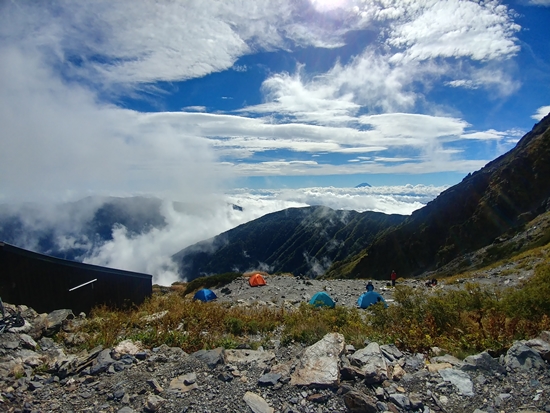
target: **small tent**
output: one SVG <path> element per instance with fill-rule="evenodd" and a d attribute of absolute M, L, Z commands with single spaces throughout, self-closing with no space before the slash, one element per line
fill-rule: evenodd
<path fill-rule="evenodd" d="M 379 293 L 372 291 L 368 292 L 366 292 L 361 295 L 358 300 L 357 303 L 359 307 L 364 309 L 368 307 L 373 304 L 375 304 L 378 302 L 382 302 L 387 309 L 387 304 L 385 300 Z"/>
<path fill-rule="evenodd" d="M 266 281 L 265 280 L 261 274 L 258 273 L 253 275 L 249 278 L 249 282 L 250 286 L 254 287 L 257 286 L 261 286 L 266 285 Z"/>
<path fill-rule="evenodd" d="M 213 300 L 217 298 L 217 297 L 214 292 L 209 289 L 201 289 L 195 293 L 194 298 L 195 300 L 199 300 L 204 302 L 208 302 Z"/>
<path fill-rule="evenodd" d="M 332 308 L 336 307 L 335 306 L 335 302 L 334 301 L 327 293 L 323 292 L 318 292 L 313 296 L 309 302 L 309 304 L 313 305 L 317 307 L 326 306 Z"/>

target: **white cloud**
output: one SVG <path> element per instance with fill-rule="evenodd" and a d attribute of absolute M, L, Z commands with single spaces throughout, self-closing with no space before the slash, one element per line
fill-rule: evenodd
<path fill-rule="evenodd" d="M 8 47 L 0 47 L 0 114 L 2 149 L 0 153 L 0 175 L 4 177 L 0 190 L 0 200 L 26 199 L 30 196 L 54 199 L 72 198 L 92 193 L 162 193 L 166 192 L 204 194 L 214 190 L 220 180 L 215 157 L 204 140 L 182 132 L 168 123 L 156 122 L 154 117 L 98 103 L 93 93 L 72 83 L 63 82 L 44 66 L 39 54 Z"/>
<path fill-rule="evenodd" d="M 173 202 L 163 201 L 160 212 L 167 223 L 164 228 L 154 228 L 147 232 L 139 234 L 131 233 L 123 226 L 112 227 L 112 240 L 99 245 L 73 236 L 84 223 L 92 218 L 97 208 L 101 206 L 104 199 L 88 198 L 84 204 L 84 209 L 45 204 L 34 207 L 17 208 L 27 225 L 35 230 L 52 227 L 56 229 L 58 248 L 69 248 L 79 245 L 90 250 L 85 262 L 114 268 L 153 274 L 155 283 L 167 286 L 178 279 L 177 269 L 170 257 L 182 249 L 197 242 L 205 240 L 244 223 L 270 213 L 293 207 L 302 207 L 310 205 L 324 205 L 334 209 L 383 212 L 389 214 L 395 213 L 408 215 L 433 199 L 446 188 L 420 185 L 349 188 L 322 187 L 276 190 L 264 190 L 236 189 L 221 197 L 212 197 L 204 202 L 186 202 L 177 206 Z M 28 239 L 23 247 L 37 249 L 37 240 Z M 232 208 L 232 204 L 242 206 L 242 211 Z"/>
<path fill-rule="evenodd" d="M 536 113 L 535 114 L 531 116 L 531 118 L 536 120 L 539 121 L 541 120 L 550 113 L 550 106 L 543 106 L 538 108 Z"/>
<path fill-rule="evenodd" d="M 528 3 L 535 6 L 539 6 L 550 7 L 550 0 L 529 0 Z"/>
<path fill-rule="evenodd" d="M 231 170 L 237 174 L 323 174 L 369 172 L 402 172 L 406 162 L 387 162 L 397 149 L 406 152 L 412 172 L 460 170 L 479 163 L 450 158 L 460 152 L 447 149 L 444 143 L 465 138 L 481 138 L 480 132 L 467 133 L 468 123 L 456 117 L 410 114 L 425 102 L 430 83 L 451 78 L 446 84 L 455 87 L 473 85 L 497 90 L 500 96 L 518 88 L 500 61 L 517 52 L 515 34 L 519 28 L 513 24 L 508 8 L 493 2 L 427 1 L 405 3 L 393 0 L 310 4 L 280 0 L 264 4 L 253 1 L 236 2 L 214 1 L 135 3 L 128 1 L 4 3 L 0 7 L 0 113 L 2 148 L 0 155 L 0 174 L 10 177 L 0 186 L 0 200 L 39 194 L 56 198 L 92 193 L 182 193 L 205 194 L 224 186 L 219 177 L 231 179 Z M 347 32 L 366 28 L 380 35 L 349 61 L 336 63 L 329 71 L 312 76 L 302 64 L 294 74 L 274 73 L 263 82 L 265 103 L 243 109 L 239 116 L 205 113 L 205 106 L 188 106 L 185 112 L 138 113 L 100 102 L 99 95 L 116 93 L 118 87 L 154 87 L 137 83 L 188 79 L 227 69 L 245 70 L 234 62 L 244 54 L 315 45 L 331 48 L 341 44 Z M 373 153 L 376 157 L 370 163 L 346 162 L 342 166 L 322 163 L 265 159 L 259 164 L 256 154 L 287 149 L 297 154 L 318 152 L 346 155 Z M 253 119 L 248 114 L 267 116 Z M 98 91 L 89 85 L 105 87 Z"/>
<path fill-rule="evenodd" d="M 454 87 L 462 87 L 468 89 L 478 89 L 480 85 L 479 84 L 479 83 L 472 80 L 466 79 L 462 79 L 458 80 L 454 80 L 445 83 L 449 86 Z"/>
<path fill-rule="evenodd" d="M 304 14 L 314 11 L 303 4 L 285 0 L 278 0 L 260 3 L 254 0 L 219 0 L 175 2 L 145 2 L 137 4 L 129 0 L 116 1 L 99 0 L 92 2 L 82 3 L 62 2 L 8 3 L 3 5 L 0 20 L 0 36 L 43 48 L 67 76 L 87 79 L 108 86 L 189 79 L 232 68 L 239 71 L 247 69 L 244 65 L 233 66 L 239 57 L 261 50 L 287 49 L 292 43 L 302 46 L 335 47 L 343 45 L 342 39 L 348 30 L 356 28 L 337 24 L 342 18 L 326 18 L 327 27 L 320 26 L 313 19 L 304 19 Z"/>
<path fill-rule="evenodd" d="M 443 2 L 427 0 L 416 2 L 394 2 L 402 11 L 398 19 L 393 23 L 391 33 L 386 43 L 402 51 L 394 55 L 392 61 L 428 60 L 438 57 L 466 57 L 480 61 L 511 57 L 519 51 L 519 47 L 516 43 L 515 35 L 521 27 L 513 22 L 509 10 L 497 2 L 486 2 L 482 3 L 454 0 Z"/>
<path fill-rule="evenodd" d="M 182 111 L 197 112 L 206 112 L 206 107 L 204 106 L 188 106 L 181 109 Z"/>

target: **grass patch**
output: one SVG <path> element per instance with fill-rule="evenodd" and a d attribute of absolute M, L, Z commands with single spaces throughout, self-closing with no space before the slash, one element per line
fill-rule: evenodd
<path fill-rule="evenodd" d="M 237 273 L 222 274 L 209 280 L 199 279 L 178 288 L 158 290 L 140 306 L 124 311 L 114 311 L 106 307 L 95 308 L 76 333 L 85 333 L 91 338 L 82 346 L 89 349 L 99 345 L 110 347 L 127 338 L 140 341 L 147 347 L 155 347 L 163 344 L 180 347 L 187 352 L 218 347 L 233 348 L 241 344 L 248 344 L 253 348 L 267 344 L 273 336 L 280 333 L 282 344 L 297 342 L 309 345 L 319 340 L 327 333 L 336 332 L 343 334 L 348 344 L 362 348 L 365 339 L 382 343 L 394 343 L 403 350 L 426 352 L 436 345 L 459 357 L 490 349 L 499 352 L 509 347 L 515 340 L 531 338 L 550 328 L 550 246 L 546 245 L 531 252 L 521 254 L 514 260 L 523 266 L 537 258 L 539 263 L 534 270 L 534 275 L 517 287 L 502 289 L 485 287 L 468 281 L 459 288 L 430 289 L 412 288 L 398 284 L 394 291 L 395 304 L 386 309 L 381 305 L 372 306 L 367 310 L 338 306 L 332 309 L 324 307 L 318 308 L 305 303 L 290 312 L 282 307 L 253 306 L 242 307 L 216 302 L 205 303 L 193 300 L 182 292 L 182 288 L 190 292 L 202 287 L 210 287 L 228 282 L 242 275 Z M 471 272 L 443 280 L 448 285 L 459 279 L 466 280 L 476 273 Z M 59 338 L 68 333 L 60 332 Z"/>
<path fill-rule="evenodd" d="M 364 321 L 360 310 L 354 308 L 338 307 L 332 308 L 324 307 L 315 307 L 306 303 L 302 303 L 297 311 L 288 314 L 285 318 L 282 340 L 283 345 L 294 341 L 309 345 L 323 338 L 326 333 L 337 332 L 343 334 L 347 343 L 362 347 L 364 341 L 372 332 L 370 326 Z"/>
<path fill-rule="evenodd" d="M 254 334 L 267 334 L 277 328 L 283 322 L 283 314 L 281 310 L 257 306 L 250 308 L 230 307 L 214 302 L 205 303 L 183 297 L 178 293 L 155 294 L 138 307 L 127 311 L 114 311 L 105 307 L 94 308 L 84 324 L 80 327 L 80 331 L 87 333 L 90 337 L 84 347 L 89 349 L 99 345 L 110 347 L 125 339 L 139 340 L 147 347 L 156 347 L 162 344 L 180 347 L 186 351 L 191 352 L 205 348 L 212 348 L 222 345 L 231 347 L 237 343 L 246 343 L 250 340 L 248 336 Z"/>

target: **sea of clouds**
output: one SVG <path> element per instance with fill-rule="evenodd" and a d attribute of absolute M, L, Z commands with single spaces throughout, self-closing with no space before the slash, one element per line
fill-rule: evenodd
<path fill-rule="evenodd" d="M 266 190 L 237 189 L 199 204 L 194 203 L 175 209 L 173 202 L 163 202 L 161 210 L 168 225 L 162 229 L 153 229 L 149 232 L 137 235 L 130 235 L 124 226 L 113 228 L 113 240 L 95 247 L 90 257 L 84 261 L 93 264 L 153 274 L 155 283 L 162 285 L 169 285 L 180 278 L 171 256 L 186 247 L 195 243 L 215 236 L 223 232 L 267 214 L 288 208 L 315 205 L 323 205 L 335 209 L 378 212 L 407 215 L 420 208 L 433 199 L 446 188 L 421 185 L 403 185 L 405 186 L 346 188 L 327 187 L 294 189 Z"/>
<path fill-rule="evenodd" d="M 446 188 L 426 185 L 406 185 L 352 188 L 322 187 L 271 190 L 242 188 L 229 191 L 219 195 L 189 195 L 181 199 L 160 200 L 160 211 L 145 197 L 132 198 L 132 202 L 126 204 L 125 211 L 129 216 L 134 216 L 132 208 L 136 210 L 148 210 L 150 215 L 139 216 L 163 217 L 166 225 L 162 227 L 148 226 L 141 234 L 117 223 L 111 228 L 112 240 L 103 240 L 89 231 L 90 224 L 96 217 L 96 211 L 112 198 L 107 197 L 91 196 L 79 201 L 58 204 L 38 203 L 18 205 L 0 204 L 0 236 L 10 229 L 1 226 L 7 216 L 17 216 L 23 225 L 11 242 L 20 247 L 34 251 L 58 256 L 78 252 L 78 259 L 90 264 L 144 273 L 153 275 L 153 282 L 160 285 L 169 285 L 184 278 L 171 258 L 174 254 L 195 243 L 209 239 L 238 226 L 268 214 L 290 208 L 322 205 L 334 209 L 377 212 L 407 215 L 427 204 Z M 52 234 L 52 252 L 43 249 L 43 238 L 44 234 Z"/>

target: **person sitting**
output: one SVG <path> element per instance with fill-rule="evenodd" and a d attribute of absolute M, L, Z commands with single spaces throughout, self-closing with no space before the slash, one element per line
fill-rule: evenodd
<path fill-rule="evenodd" d="M 435 287 L 437 284 L 437 279 L 433 278 L 432 280 L 428 280 L 426 283 L 426 286 L 429 287 Z"/>
<path fill-rule="evenodd" d="M 374 287 L 372 283 L 372 281 L 368 281 L 367 285 L 366 286 L 367 293 L 368 292 L 374 291 Z"/>

